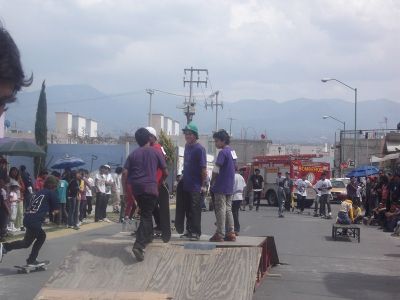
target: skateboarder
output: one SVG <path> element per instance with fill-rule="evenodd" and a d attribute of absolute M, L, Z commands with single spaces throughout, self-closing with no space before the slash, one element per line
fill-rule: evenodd
<path fill-rule="evenodd" d="M 217 227 L 215 234 L 210 238 L 209 242 L 221 242 L 225 240 L 228 241 L 236 241 L 236 236 L 234 230 L 234 222 L 232 212 L 232 195 L 234 194 L 235 170 L 236 161 L 237 157 L 235 151 L 229 146 L 230 140 L 229 134 L 223 129 L 222 129 L 214 133 L 213 137 L 214 139 L 216 148 L 220 150 L 218 154 L 212 174 L 211 185 L 211 189 L 215 196 L 214 205 Z"/>
<path fill-rule="evenodd" d="M 26 232 L 23 240 L 14 241 L 9 243 L 0 243 L 0 262 L 1 262 L 3 255 L 13 250 L 27 248 L 33 243 L 33 246 L 30 255 L 26 261 L 28 266 L 35 266 L 40 265 L 43 263 L 36 260 L 39 252 L 46 238 L 46 234 L 42 228 L 42 224 L 48 212 L 54 214 L 58 213 L 58 203 L 56 191 L 58 184 L 58 179 L 51 175 L 46 178 L 44 184 L 44 188 L 33 195 L 24 216 L 24 220 L 23 223 L 26 228 Z"/>
<path fill-rule="evenodd" d="M 191 121 L 183 130 L 186 142 L 184 153 L 184 165 L 182 183 L 183 181 L 183 192 L 182 198 L 184 202 L 187 222 L 186 223 L 186 233 L 183 235 L 195 241 L 200 239 L 201 233 L 201 192 L 207 192 L 207 173 L 206 169 L 207 163 L 206 156 L 206 152 L 203 146 L 198 143 L 198 138 L 199 138 L 197 126 Z M 179 224 L 175 223 L 177 227 Z"/>
<path fill-rule="evenodd" d="M 153 147 L 150 146 L 150 134 L 148 130 L 144 128 L 139 128 L 135 133 L 135 139 L 140 147 L 132 152 L 127 159 L 124 166 L 122 181 L 124 185 L 127 181 L 131 184 L 132 190 L 140 210 L 140 223 L 136 235 L 136 239 L 132 251 L 138 261 L 144 261 L 144 250 L 147 244 L 151 242 L 153 238 L 153 228 L 152 213 L 156 204 L 158 195 L 158 190 L 156 174 L 158 168 L 162 169 L 162 181 L 168 176 L 167 166 L 163 155 Z"/>
<path fill-rule="evenodd" d="M 163 242 L 167 242 L 170 240 L 171 234 L 169 203 L 169 197 L 168 190 L 163 183 L 162 176 L 162 171 L 159 167 L 157 170 L 156 176 L 159 193 L 157 200 L 156 206 L 153 212 L 153 216 L 157 226 L 156 230 L 160 232 Z M 157 135 L 156 130 L 152 127 L 146 127 L 150 134 L 150 146 L 154 147 L 158 151 L 165 157 L 166 154 L 163 148 L 157 141 Z"/>

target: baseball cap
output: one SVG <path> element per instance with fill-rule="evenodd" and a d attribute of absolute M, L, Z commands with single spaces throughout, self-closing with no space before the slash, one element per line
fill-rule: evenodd
<path fill-rule="evenodd" d="M 157 140 L 157 134 L 156 130 L 152 127 L 148 126 L 150 127 L 145 127 L 149 132 L 149 133 L 155 137 Z"/>

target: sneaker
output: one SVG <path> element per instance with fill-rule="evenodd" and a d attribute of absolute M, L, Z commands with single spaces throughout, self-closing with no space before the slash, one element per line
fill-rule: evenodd
<path fill-rule="evenodd" d="M 38 260 L 30 261 L 27 260 L 27 266 L 32 267 L 39 266 L 43 264 L 43 262 L 37 261 Z"/>
<path fill-rule="evenodd" d="M 77 227 L 80 227 L 82 224 L 82 222 L 78 222 Z"/>
<path fill-rule="evenodd" d="M 224 240 L 223 238 L 220 234 L 216 233 L 208 240 L 211 242 L 223 242 Z"/>
<path fill-rule="evenodd" d="M 224 239 L 226 241 L 236 241 L 236 236 L 234 232 L 230 232 L 228 233 L 227 233 Z"/>
<path fill-rule="evenodd" d="M 191 235 L 190 240 L 191 241 L 199 241 L 200 239 L 200 235 L 195 233 Z"/>
<path fill-rule="evenodd" d="M 179 236 L 181 237 L 179 238 L 191 238 L 192 235 L 193 234 L 187 231 L 183 234 Z"/>
<path fill-rule="evenodd" d="M 237 231 L 235 231 L 235 235 L 238 236 L 239 236 L 239 232 Z"/>
<path fill-rule="evenodd" d="M 104 218 L 104 221 L 108 223 L 112 223 L 111 222 L 108 218 Z"/>
<path fill-rule="evenodd" d="M 137 260 L 138 261 L 140 262 L 144 260 L 144 250 L 142 249 L 133 247 L 132 250 L 132 251 L 135 256 Z"/>
<path fill-rule="evenodd" d="M 279 218 L 284 218 L 284 215 L 279 215 Z"/>
<path fill-rule="evenodd" d="M 79 230 L 81 228 L 77 225 L 72 228 L 75 230 Z"/>
<path fill-rule="evenodd" d="M 313 217 L 319 217 L 319 214 L 318 213 L 314 213 Z"/>

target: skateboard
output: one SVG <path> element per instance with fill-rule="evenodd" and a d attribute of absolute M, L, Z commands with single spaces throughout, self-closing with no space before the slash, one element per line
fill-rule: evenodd
<path fill-rule="evenodd" d="M 183 234 L 184 230 L 185 213 L 185 209 L 183 187 L 183 180 L 180 180 L 177 186 L 176 193 L 176 202 L 175 223 L 175 228 L 176 230 L 179 234 Z"/>
<path fill-rule="evenodd" d="M 162 184 L 159 189 L 159 195 L 157 200 L 159 207 L 160 218 L 161 236 L 164 240 L 169 240 L 171 236 L 170 210 L 169 201 L 169 192 L 167 188 L 164 184 Z"/>
<path fill-rule="evenodd" d="M 43 261 L 41 264 L 34 266 L 25 265 L 21 266 L 14 266 L 15 269 L 16 267 L 18 275 L 19 274 L 27 274 L 31 272 L 35 272 L 48 270 L 47 269 L 47 267 L 50 263 L 50 261 L 46 260 L 47 261 Z"/>

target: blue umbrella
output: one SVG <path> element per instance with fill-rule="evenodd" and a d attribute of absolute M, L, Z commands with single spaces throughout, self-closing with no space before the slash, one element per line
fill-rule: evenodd
<path fill-rule="evenodd" d="M 364 177 L 377 174 L 379 173 L 379 169 L 373 166 L 360 166 L 353 170 L 345 176 L 348 177 Z"/>
<path fill-rule="evenodd" d="M 62 169 L 78 167 L 84 165 L 85 163 L 82 159 L 75 157 L 71 157 L 67 155 L 65 157 L 57 160 L 54 165 L 51 166 L 52 169 Z"/>

